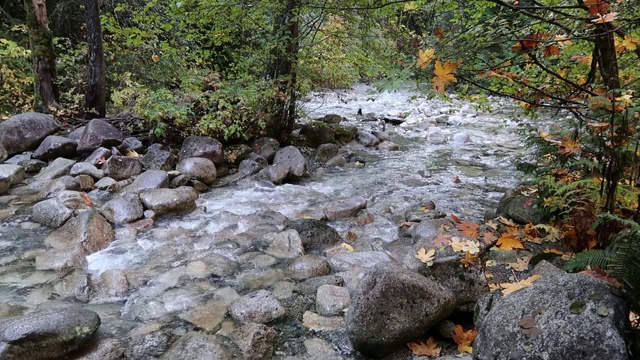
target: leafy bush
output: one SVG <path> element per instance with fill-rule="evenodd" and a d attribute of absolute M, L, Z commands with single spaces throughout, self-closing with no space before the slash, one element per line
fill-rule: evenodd
<path fill-rule="evenodd" d="M 5 117 L 12 114 L 30 110 L 34 101 L 33 94 L 34 85 L 31 70 L 30 50 L 20 45 L 16 42 L 5 38 L 0 37 L 0 57 L 2 60 L 0 63 L 0 117 Z M 18 28 L 16 30 L 23 31 Z"/>

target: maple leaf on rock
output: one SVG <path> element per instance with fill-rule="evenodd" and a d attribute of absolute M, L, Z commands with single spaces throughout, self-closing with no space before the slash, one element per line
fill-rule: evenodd
<path fill-rule="evenodd" d="M 497 240 L 497 244 L 500 250 L 505 250 L 524 249 L 524 247 L 521 241 L 511 234 L 505 233 Z"/>
<path fill-rule="evenodd" d="M 450 240 L 452 235 L 448 234 L 444 234 L 440 233 L 434 237 L 433 242 L 436 247 L 442 247 L 447 246 L 451 244 Z"/>
<path fill-rule="evenodd" d="M 431 336 L 426 342 L 420 341 L 407 343 L 407 345 L 414 355 L 419 356 L 423 356 L 438 357 L 440 354 L 442 349 L 438 346 L 436 341 Z"/>
<path fill-rule="evenodd" d="M 467 267 L 474 264 L 473 263 L 479 258 L 477 256 L 473 255 L 469 252 L 466 252 L 465 254 L 465 258 L 461 259 L 460 262 L 466 267 Z"/>
<path fill-rule="evenodd" d="M 414 255 L 417 258 L 422 262 L 430 266 L 433 264 L 433 261 L 435 257 L 435 249 L 431 249 L 427 251 L 424 247 L 421 247 L 418 252 Z"/>
<path fill-rule="evenodd" d="M 465 331 L 460 325 L 456 325 L 452 334 L 453 341 L 458 345 L 458 350 L 462 353 L 468 353 L 468 354 L 472 353 L 472 347 L 471 345 L 477 334 L 477 330 L 469 330 Z"/>
<path fill-rule="evenodd" d="M 461 231 L 464 235 L 470 238 L 477 238 L 478 236 L 478 231 L 479 225 L 474 223 L 465 221 L 466 222 L 460 222 L 462 223 L 456 225 L 456 228 Z"/>
<path fill-rule="evenodd" d="M 531 257 L 522 257 L 524 258 L 519 258 L 515 261 L 517 262 L 508 263 L 511 269 L 515 270 L 520 272 L 528 270 L 529 260 L 530 262 Z"/>
<path fill-rule="evenodd" d="M 436 90 L 441 93 L 445 93 L 445 85 L 451 82 L 457 82 L 457 78 L 452 74 L 458 67 L 458 63 L 453 63 L 447 62 L 443 65 L 440 60 L 436 60 L 434 67 L 434 72 L 435 76 L 432 81 L 433 87 Z"/>
<path fill-rule="evenodd" d="M 540 276 L 539 273 L 531 276 L 526 279 L 511 283 L 500 283 L 499 285 L 502 289 L 503 296 L 510 294 L 518 290 L 531 286 Z"/>

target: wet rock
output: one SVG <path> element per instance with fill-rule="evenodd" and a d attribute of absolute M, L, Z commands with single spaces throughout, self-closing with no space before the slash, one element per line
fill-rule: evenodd
<path fill-rule="evenodd" d="M 224 149 L 223 153 L 224 155 L 225 162 L 229 165 L 233 167 L 237 167 L 240 162 L 245 159 L 246 156 L 253 151 L 248 145 L 244 144 L 234 144 Z"/>
<path fill-rule="evenodd" d="M 267 167 L 259 172 L 258 176 L 268 180 L 275 184 L 280 184 L 284 181 L 287 176 L 289 172 L 289 167 L 285 164 L 278 164 Z"/>
<path fill-rule="evenodd" d="M 75 176 L 75 181 L 79 184 L 81 192 L 82 191 L 88 191 L 86 192 L 93 190 L 95 183 L 95 182 L 94 178 L 88 175 L 81 175 Z"/>
<path fill-rule="evenodd" d="M 236 343 L 241 350 L 243 359 L 252 360 L 267 359 L 271 358 L 273 353 L 275 340 L 277 335 L 275 330 L 265 325 L 253 323 L 247 323 L 240 327 L 235 337 L 236 339 Z"/>
<path fill-rule="evenodd" d="M 218 337 L 214 335 L 208 335 L 196 332 L 191 332 L 183 336 L 174 343 L 167 352 L 160 357 L 161 360 L 187 359 L 194 360 L 229 360 L 233 358 Z"/>
<path fill-rule="evenodd" d="M 7 164 L 0 164 L 0 179 L 4 179 L 11 185 L 15 185 L 21 183 L 25 179 L 26 175 L 25 171 L 23 167 L 19 165 Z"/>
<path fill-rule="evenodd" d="M 196 157 L 206 158 L 212 161 L 216 166 L 224 163 L 223 145 L 217 139 L 200 136 L 189 136 L 184 141 L 181 149 L 179 153 L 179 161 L 189 158 Z"/>
<path fill-rule="evenodd" d="M 258 139 L 254 142 L 252 147 L 255 152 L 265 158 L 269 162 L 273 161 L 275 155 L 280 148 L 279 142 L 276 139 L 264 137 Z"/>
<path fill-rule="evenodd" d="M 75 301 L 85 303 L 89 301 L 91 288 L 90 276 L 85 270 L 75 269 L 61 281 L 55 284 L 53 288 L 55 293 L 59 296 L 60 299 Z"/>
<path fill-rule="evenodd" d="M 80 138 L 84 130 L 85 126 L 81 126 L 70 132 L 67 136 L 68 138 L 77 142 Z"/>
<path fill-rule="evenodd" d="M 103 164 L 103 168 L 105 175 L 110 177 L 116 180 L 123 180 L 139 174 L 142 172 L 142 165 L 138 159 L 136 158 L 124 156 L 112 156 Z"/>
<path fill-rule="evenodd" d="M 78 307 L 68 307 L 43 310 L 32 313 L 16 318 L 10 319 L 0 323 L 0 359 L 26 359 L 33 360 L 63 358 L 68 354 L 78 349 L 91 338 L 100 325 L 100 318 L 95 312 Z"/>
<path fill-rule="evenodd" d="M 302 282 L 297 285 L 297 291 L 302 294 L 307 295 L 316 294 L 318 288 L 323 285 L 327 285 L 340 286 L 344 285 L 344 281 L 341 276 L 333 275 L 326 275 L 328 276 L 323 276 L 311 278 L 306 280 Z"/>
<path fill-rule="evenodd" d="M 176 157 L 170 151 L 165 149 L 161 144 L 153 144 L 147 148 L 146 154 L 142 157 L 141 162 L 146 170 L 159 170 L 168 171 L 172 170 L 176 162 Z"/>
<path fill-rule="evenodd" d="M 124 346 L 120 340 L 111 338 L 97 340 L 97 341 L 89 347 L 84 349 L 75 360 L 122 360 L 124 357 L 125 350 Z"/>
<path fill-rule="evenodd" d="M 337 155 L 333 157 L 326 162 L 326 165 L 330 167 L 340 167 L 345 166 L 347 162 L 345 158 L 344 157 L 340 155 Z"/>
<path fill-rule="evenodd" d="M 241 161 L 238 168 L 238 172 L 243 175 L 252 175 L 257 173 L 261 171 L 265 166 L 264 166 L 253 160 L 247 159 Z"/>
<path fill-rule="evenodd" d="M 45 138 L 40 144 L 38 148 L 34 151 L 33 156 L 37 159 L 44 160 L 48 160 L 60 157 L 73 157 L 77 154 L 76 150 L 77 146 L 77 142 L 68 138 L 60 136 L 50 135 Z"/>
<path fill-rule="evenodd" d="M 628 309 L 626 303 L 610 291 L 607 282 L 582 274 L 568 274 L 543 261 L 534 270 L 541 276 L 531 286 L 500 298 L 487 305 L 488 312 L 478 325 L 478 334 L 473 344 L 474 352 L 473 359 L 547 359 L 551 360 L 570 359 L 628 359 L 624 338 L 624 327 Z"/>
<path fill-rule="evenodd" d="M 521 194 L 521 188 L 508 191 L 500 200 L 497 209 L 497 214 L 503 216 L 516 222 L 524 224 L 531 223 L 535 225 L 544 222 L 546 216 L 543 208 L 538 205 L 539 199 L 533 196 L 526 196 Z"/>
<path fill-rule="evenodd" d="M 101 147 L 109 148 L 112 146 L 119 146 L 122 142 L 124 138 L 123 134 L 115 127 L 102 119 L 92 119 L 86 126 L 78 142 L 77 152 L 89 152 Z"/>
<path fill-rule="evenodd" d="M 45 180 L 41 180 L 45 185 L 46 183 L 45 189 L 47 193 L 51 194 L 66 190 L 79 191 L 81 187 L 77 179 L 71 176 L 67 175 L 63 175 L 50 181 Z M 34 182 L 28 187 L 33 188 L 31 187 L 37 183 Z"/>
<path fill-rule="evenodd" d="M 207 185 L 212 185 L 216 179 L 216 168 L 214 163 L 210 159 L 199 157 L 194 157 L 190 158 L 181 159 L 176 168 L 180 173 L 190 180 L 197 180 Z"/>
<path fill-rule="evenodd" d="M 152 360 L 156 359 L 167 351 L 169 342 L 169 336 L 161 331 L 158 330 L 159 326 L 152 324 L 152 325 L 132 330 L 126 338 L 127 340 L 125 354 L 126 359 Z M 175 358 L 179 360 L 183 358 Z"/>
<path fill-rule="evenodd" d="M 206 302 L 196 306 L 187 312 L 180 315 L 181 318 L 191 323 L 200 328 L 213 333 L 219 329 L 227 314 L 229 305 L 240 298 L 240 297 L 234 289 L 230 288 L 223 288 L 215 291 L 214 296 Z"/>
<path fill-rule="evenodd" d="M 147 170 L 136 177 L 132 184 L 125 190 L 130 191 L 137 193 L 147 190 L 163 188 L 169 188 L 169 179 L 168 175 L 165 171 L 159 170 Z"/>
<path fill-rule="evenodd" d="M 306 351 L 306 359 L 321 360 L 319 359 L 328 360 L 345 360 L 342 356 L 337 355 L 334 350 L 332 345 L 328 342 L 322 339 L 317 338 L 304 339 L 304 344 Z"/>
<path fill-rule="evenodd" d="M 304 311 L 302 325 L 310 330 L 315 331 L 344 331 L 345 325 L 345 320 L 343 316 L 336 316 L 328 317 L 322 316 L 310 311 Z"/>
<path fill-rule="evenodd" d="M 122 142 L 118 149 L 120 152 L 126 155 L 128 152 L 133 151 L 137 152 L 143 149 L 143 145 L 141 141 L 134 137 L 126 137 Z"/>
<path fill-rule="evenodd" d="M 270 244 L 266 252 L 271 255 L 280 258 L 287 258 L 292 259 L 304 255 L 304 250 L 301 238 L 296 230 L 290 229 L 271 236 Z"/>
<path fill-rule="evenodd" d="M 261 168 L 265 168 L 269 166 L 269 164 L 268 160 L 261 155 L 258 154 L 254 152 L 251 152 L 251 153 L 247 155 L 243 161 L 246 160 L 250 160 L 255 162 L 259 164 Z M 239 165 L 242 166 L 242 163 Z"/>
<path fill-rule="evenodd" d="M 342 315 L 344 310 L 349 307 L 350 299 L 349 290 L 345 287 L 330 285 L 322 285 L 317 289 L 316 300 L 316 310 L 319 315 L 326 316 Z"/>
<path fill-rule="evenodd" d="M 0 164 L 2 164 L 8 157 L 8 153 L 2 144 L 0 142 Z"/>
<path fill-rule="evenodd" d="M 0 144 L 6 151 L 8 155 L 13 155 L 28 150 L 36 148 L 43 139 L 59 130 L 61 125 L 53 116 L 49 115 L 31 112 L 15 115 L 0 123 Z"/>
<path fill-rule="evenodd" d="M 324 222 L 319 220 L 311 219 L 299 219 L 290 222 L 285 226 L 284 230 L 293 229 L 297 231 L 302 241 L 302 243 L 305 249 L 318 249 L 342 241 L 342 238 L 337 231 Z"/>
<path fill-rule="evenodd" d="M 452 138 L 452 142 L 459 144 L 469 143 L 472 142 L 471 139 L 467 133 L 455 133 Z"/>
<path fill-rule="evenodd" d="M 11 183 L 9 179 L 7 178 L 0 177 L 0 194 L 1 194 L 9 190 Z"/>
<path fill-rule="evenodd" d="M 104 147 L 100 147 L 96 149 L 83 161 L 91 164 L 95 166 L 102 165 L 107 159 L 111 157 L 112 153 L 111 150 Z"/>
<path fill-rule="evenodd" d="M 325 163 L 337 155 L 339 151 L 339 147 L 335 144 L 330 143 L 326 143 L 317 147 L 316 152 L 315 161 L 319 163 Z"/>
<path fill-rule="evenodd" d="M 400 146 L 390 141 L 384 141 L 377 145 L 377 149 L 381 151 L 398 151 Z"/>
<path fill-rule="evenodd" d="M 107 296 L 118 297 L 124 296 L 129 290 L 129 282 L 127 276 L 125 272 L 119 269 L 109 269 L 100 274 L 99 279 L 97 285 L 100 293 Z"/>
<path fill-rule="evenodd" d="M 111 187 L 115 185 L 117 181 L 109 177 L 104 177 L 98 181 L 94 184 L 97 189 L 102 190 L 106 190 Z"/>
<path fill-rule="evenodd" d="M 230 315 L 236 320 L 244 323 L 249 322 L 264 324 L 277 319 L 285 315 L 285 309 L 270 291 L 260 290 L 244 296 L 233 303 L 229 308 Z"/>
<path fill-rule="evenodd" d="M 187 186 L 191 183 L 188 177 L 183 175 L 179 175 L 177 176 L 171 180 L 170 185 L 171 188 L 176 188 L 180 187 Z"/>
<path fill-rule="evenodd" d="M 334 255 L 329 258 L 329 262 L 334 272 L 345 271 L 355 268 L 365 268 L 372 267 L 380 263 L 389 262 L 393 260 L 386 252 L 380 251 L 359 251 L 357 252 L 341 252 Z"/>
<path fill-rule="evenodd" d="M 110 222 L 116 224 L 129 223 L 142 218 L 143 216 L 144 209 L 138 195 L 133 193 L 124 193 L 124 194 L 113 199 L 104 204 L 100 210 L 101 214 Z"/>
<path fill-rule="evenodd" d="M 376 136 L 368 132 L 364 131 L 358 131 L 357 135 L 357 139 L 359 143 L 366 147 L 372 147 L 377 145 L 380 141 Z"/>
<path fill-rule="evenodd" d="M 33 206 L 32 213 L 32 220 L 43 225 L 55 228 L 62 226 L 73 214 L 73 211 L 68 208 L 57 198 L 52 198 L 37 203 Z"/>
<path fill-rule="evenodd" d="M 35 159 L 26 159 L 28 160 L 23 160 L 18 162 L 18 165 L 22 166 L 27 173 L 37 173 L 41 171 L 42 169 L 48 165 L 47 163 L 41 160 Z"/>
<path fill-rule="evenodd" d="M 454 310 L 455 304 L 454 296 L 447 288 L 401 266 L 391 263 L 383 263 L 372 268 L 360 282 L 352 298 L 351 305 L 346 315 L 346 323 L 347 333 L 355 349 L 368 356 L 381 357 L 391 352 L 396 347 L 402 346 L 407 342 L 418 338 L 440 321 L 446 318 Z"/>
<path fill-rule="evenodd" d="M 105 175 L 103 170 L 99 169 L 94 165 L 88 162 L 78 162 L 71 167 L 70 172 L 70 176 L 84 175 L 88 175 L 95 179 L 102 179 Z"/>
<path fill-rule="evenodd" d="M 357 127 L 353 126 L 334 125 L 333 128 L 336 133 L 336 140 L 341 143 L 344 144 L 348 143 L 356 138 L 358 131 Z"/>
<path fill-rule="evenodd" d="M 360 196 L 356 196 L 347 199 L 343 199 L 332 202 L 324 207 L 324 214 L 327 219 L 333 221 L 340 219 L 346 218 L 353 217 L 361 210 L 365 208 L 367 204 L 367 200 Z"/>
<path fill-rule="evenodd" d="M 447 218 L 440 218 L 436 219 L 429 219 L 421 222 L 412 226 L 409 230 L 409 234 L 412 238 L 417 240 L 423 238 L 434 237 L 440 233 L 443 226 L 446 226 L 451 229 L 455 228 L 455 224 L 451 220 Z"/>
<path fill-rule="evenodd" d="M 331 127 L 322 122 L 313 121 L 308 123 L 303 124 L 300 130 L 300 134 L 305 136 L 307 145 L 311 147 L 315 148 L 323 144 L 330 143 L 335 141 L 335 130 Z"/>
<path fill-rule="evenodd" d="M 198 192 L 189 187 L 179 187 L 175 189 L 155 189 L 143 191 L 140 195 L 140 198 L 146 208 L 154 211 L 159 215 L 171 213 L 181 213 L 193 210 L 196 206 L 195 202 L 198 197 Z"/>
<path fill-rule="evenodd" d="M 322 119 L 323 122 L 329 124 L 337 124 L 341 122 L 346 120 L 345 118 L 337 114 L 326 114 Z"/>
<path fill-rule="evenodd" d="M 276 165 L 280 164 L 285 165 L 288 169 L 288 176 L 300 177 L 306 174 L 306 161 L 304 157 L 301 153 L 299 149 L 294 146 L 288 146 L 279 150 L 274 157 L 273 164 Z"/>
<path fill-rule="evenodd" d="M 65 175 L 69 175 L 71 168 L 75 165 L 76 161 L 64 158 L 58 158 L 54 160 L 38 174 L 34 176 L 34 179 L 39 180 L 49 180 L 57 178 Z"/>
<path fill-rule="evenodd" d="M 287 269 L 288 276 L 296 280 L 302 280 L 314 277 L 327 275 L 331 273 L 331 268 L 327 260 L 321 257 L 313 255 L 305 255 L 298 258 L 291 263 Z"/>
<path fill-rule="evenodd" d="M 441 129 L 437 127 L 430 127 L 426 135 L 427 140 L 432 143 L 437 144 L 442 144 L 447 142 L 447 140 L 448 134 L 444 131 Z"/>

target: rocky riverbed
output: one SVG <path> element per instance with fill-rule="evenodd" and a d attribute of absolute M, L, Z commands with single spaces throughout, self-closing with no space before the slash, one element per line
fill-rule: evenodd
<path fill-rule="evenodd" d="M 283 147 L 267 137 L 250 144 L 225 148 L 215 138 L 189 137 L 179 149 L 167 149 L 157 144 L 147 147 L 121 133 L 106 120 L 94 120 L 71 134 L 61 134 L 56 120 L 42 114 L 24 114 L 0 124 L 0 199 L 0 319 L 12 319 L 0 324 L 0 359 L 72 358 L 77 359 L 266 359 L 352 359 L 376 357 L 412 358 L 405 342 L 417 340 L 432 330 L 445 341 L 451 338 L 451 316 L 470 319 L 479 299 L 487 299 L 488 287 L 483 261 L 461 264 L 462 253 L 432 243 L 439 232 L 458 237 L 479 253 L 488 251 L 487 244 L 460 234 L 450 216 L 472 221 L 493 217 L 500 197 L 523 179 L 515 164 L 529 155 L 516 131 L 525 119 L 510 101 L 490 98 L 488 106 L 461 99 L 428 99 L 412 90 L 377 93 L 363 85 L 350 90 L 312 94 L 302 105 L 306 115 L 296 132 L 296 145 Z M 620 321 L 624 306 L 607 297 L 612 323 L 601 328 L 612 333 L 609 358 L 624 358 L 620 352 Z M 436 260 L 430 266 L 415 257 L 421 247 L 438 249 Z M 495 323 L 487 332 L 501 327 L 486 305 L 482 315 Z M 500 350 L 483 334 L 480 346 Z"/>

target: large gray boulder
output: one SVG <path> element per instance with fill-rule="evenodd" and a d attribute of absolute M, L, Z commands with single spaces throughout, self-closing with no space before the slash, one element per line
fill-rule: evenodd
<path fill-rule="evenodd" d="M 116 180 L 124 180 L 136 175 L 140 174 L 142 171 L 142 165 L 140 161 L 136 158 L 124 156 L 112 156 L 103 164 L 103 168 L 105 175 L 110 177 Z"/>
<path fill-rule="evenodd" d="M 103 119 L 93 119 L 86 125 L 78 142 L 77 152 L 90 152 L 100 147 L 110 148 L 112 146 L 119 146 L 122 142 L 125 136 L 116 128 Z"/>
<path fill-rule="evenodd" d="M 333 221 L 345 218 L 354 217 L 361 210 L 365 208 L 367 204 L 367 200 L 360 196 L 355 196 L 349 198 L 337 200 L 333 201 L 325 206 L 323 211 L 325 216 L 328 220 Z"/>
<path fill-rule="evenodd" d="M 165 171 L 159 170 L 147 170 L 136 177 L 132 184 L 126 188 L 127 191 L 131 191 L 137 193 L 147 190 L 169 187 L 169 179 L 168 175 Z"/>
<path fill-rule="evenodd" d="M 26 175 L 25 169 L 21 165 L 7 164 L 0 164 L 0 179 L 4 179 L 9 185 L 13 185 L 17 184 L 21 182 L 25 179 Z"/>
<path fill-rule="evenodd" d="M 32 220 L 36 222 L 47 226 L 56 228 L 61 226 L 73 215 L 73 211 L 65 206 L 61 200 L 57 198 L 52 198 L 37 203 L 33 206 L 32 213 Z"/>
<path fill-rule="evenodd" d="M 404 268 L 394 263 L 387 262 L 375 266 L 368 271 L 360 282 L 352 298 L 351 305 L 346 315 L 346 323 L 347 333 L 355 349 L 367 356 L 379 358 L 388 355 L 396 348 L 408 342 L 419 338 L 432 327 L 451 314 L 455 307 L 455 300 L 451 291 L 442 285 Z"/>
<path fill-rule="evenodd" d="M 224 163 L 224 147 L 217 139 L 201 136 L 188 136 L 183 143 L 179 155 L 179 161 L 193 157 L 202 157 L 211 160 L 216 166 Z"/>
<path fill-rule="evenodd" d="M 256 140 L 253 145 L 253 150 L 258 154 L 265 158 L 269 162 L 273 161 L 276 153 L 280 148 L 280 144 L 276 139 L 265 137 Z"/>
<path fill-rule="evenodd" d="M 192 211 L 196 206 L 196 200 L 199 195 L 197 191 L 189 187 L 179 187 L 175 189 L 168 189 L 164 188 L 160 189 L 155 189 L 143 191 L 140 195 L 140 199 L 147 209 L 153 210 L 156 214 L 161 215 L 171 213 L 178 213 Z"/>
<path fill-rule="evenodd" d="M 34 152 L 33 157 L 44 161 L 60 157 L 73 157 L 77 154 L 76 150 L 77 146 L 77 142 L 71 139 L 62 136 L 50 135 L 45 138 Z"/>
<path fill-rule="evenodd" d="M 104 204 L 100 211 L 105 218 L 110 222 L 115 224 L 130 223 L 143 217 L 144 213 L 144 209 L 138 195 L 134 193 L 124 193 L 124 194 L 113 199 Z"/>
<path fill-rule="evenodd" d="M 290 176 L 299 177 L 305 175 L 307 170 L 306 165 L 306 161 L 304 157 L 298 148 L 294 146 L 288 146 L 279 150 L 275 155 L 273 162 L 274 165 L 282 164 L 288 168 L 288 173 Z"/>
<path fill-rule="evenodd" d="M 302 241 L 303 246 L 305 249 L 318 250 L 326 246 L 335 244 L 336 243 L 342 241 L 342 238 L 335 229 L 331 227 L 325 222 L 313 219 L 298 219 L 288 223 L 283 230 L 293 229 L 297 231 Z"/>
<path fill-rule="evenodd" d="M 145 169 L 150 170 L 161 170 L 168 171 L 172 170 L 176 162 L 176 158 L 171 151 L 166 149 L 160 144 L 153 144 L 147 148 L 147 152 L 141 160 L 142 163 Z"/>
<path fill-rule="evenodd" d="M 16 115 L 0 123 L 0 144 L 7 151 L 8 155 L 13 155 L 28 150 L 36 148 L 45 137 L 54 133 L 60 129 L 61 125 L 53 116 L 34 112 L 30 112 Z"/>
<path fill-rule="evenodd" d="M 76 161 L 64 158 L 57 158 L 47 165 L 41 172 L 34 176 L 34 179 L 39 180 L 50 180 L 71 174 L 70 173 L 71 168 L 75 165 Z"/>
<path fill-rule="evenodd" d="M 500 298 L 492 295 L 492 301 L 479 302 L 478 313 L 482 315 L 477 324 L 478 333 L 473 345 L 473 359 L 480 360 L 488 359 L 559 360 L 571 360 L 628 359 L 624 337 L 624 328 L 629 309 L 622 299 L 612 293 L 607 282 L 582 274 L 568 274 L 543 261 L 534 270 L 541 277 L 530 286 Z"/>
<path fill-rule="evenodd" d="M 243 323 L 250 322 L 264 324 L 275 320 L 285 315 L 286 310 L 272 293 L 266 290 L 260 290 L 255 292 L 247 294 L 234 302 L 230 305 L 229 310 L 230 315 L 236 320 Z"/>
<path fill-rule="evenodd" d="M 335 130 L 329 126 L 322 122 L 316 121 L 303 124 L 300 130 L 300 134 L 305 136 L 307 145 L 314 148 L 319 146 L 323 144 L 330 143 L 335 141 Z"/>
<path fill-rule="evenodd" d="M 214 163 L 210 160 L 206 158 L 196 157 L 181 159 L 176 168 L 184 176 L 191 180 L 197 180 L 209 186 L 215 182 L 216 178 L 216 168 Z"/>
<path fill-rule="evenodd" d="M 95 312 L 78 307 L 69 307 L 67 308 L 56 308 L 39 311 L 16 318 L 10 319 L 0 323 L 0 359 L 13 360 L 63 359 L 68 354 L 80 348 L 93 336 L 100 324 L 100 318 Z"/>

